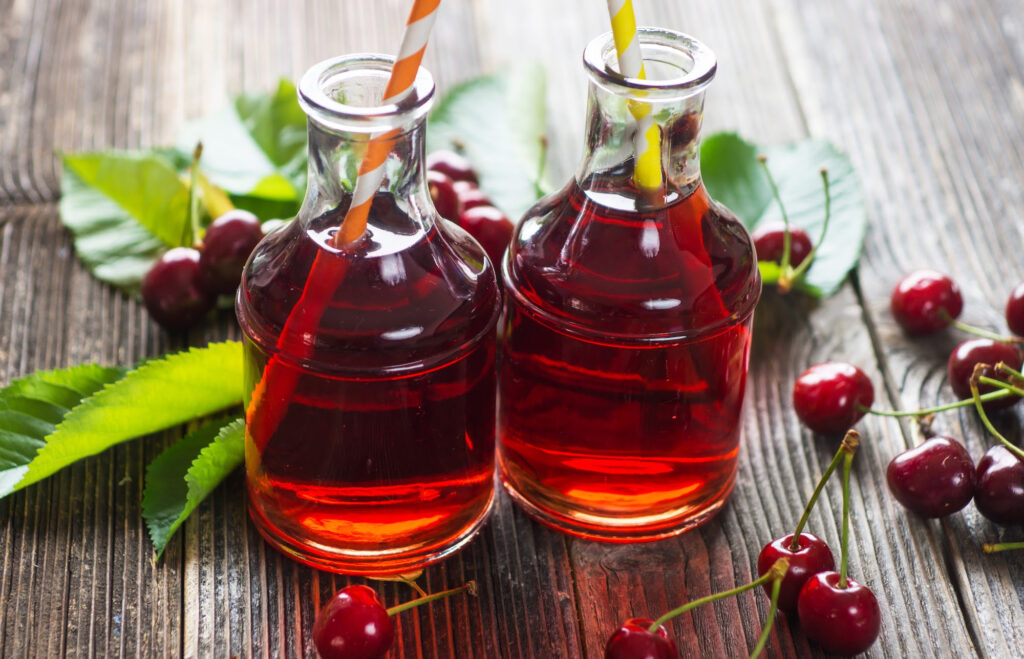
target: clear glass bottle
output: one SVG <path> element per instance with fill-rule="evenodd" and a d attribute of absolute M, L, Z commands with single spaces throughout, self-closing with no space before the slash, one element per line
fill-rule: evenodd
<path fill-rule="evenodd" d="M 493 501 L 495 402 L 495 329 L 501 306 L 495 271 L 478 244 L 462 230 L 438 217 L 425 184 L 424 126 L 435 88 L 431 76 L 422 68 L 411 91 L 397 105 L 379 105 L 393 59 L 383 56 L 355 55 L 329 60 L 314 67 L 301 79 L 298 97 L 308 117 L 309 171 L 306 196 L 296 220 L 268 235 L 256 248 L 245 269 L 235 308 L 244 334 L 246 410 L 246 464 L 251 518 L 270 543 L 304 563 L 332 571 L 377 574 L 406 572 L 442 558 L 466 543 L 485 521 Z M 349 205 L 356 169 L 370 136 L 391 140 L 385 176 L 375 194 L 364 238 L 342 250 L 330 243 Z"/>
<path fill-rule="evenodd" d="M 499 461 L 505 488 L 530 514 L 551 526 L 584 537 L 613 541 L 651 540 L 677 534 L 710 518 L 723 504 L 733 486 L 737 460 L 740 414 L 747 372 L 753 311 L 762 289 L 751 238 L 732 212 L 710 199 L 700 179 L 698 151 L 704 91 L 716 71 L 715 57 L 704 45 L 683 34 L 661 29 L 641 29 L 637 35 L 649 80 L 626 79 L 619 76 L 611 33 L 591 41 L 583 56 L 590 82 L 585 154 L 577 175 L 560 191 L 538 202 L 519 224 L 503 267 L 505 295 L 504 340 L 499 388 Z M 646 103 L 661 133 L 662 186 L 658 189 L 640 188 L 632 181 L 634 120 L 629 110 Z"/>

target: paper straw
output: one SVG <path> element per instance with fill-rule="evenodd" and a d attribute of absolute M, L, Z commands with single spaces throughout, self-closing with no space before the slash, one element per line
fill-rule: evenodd
<path fill-rule="evenodd" d="M 351 204 L 333 242 L 335 247 L 340 248 L 359 239 L 365 231 L 370 207 L 374 196 L 384 176 L 385 162 L 391 148 L 391 139 L 397 135 L 398 128 L 372 137 L 360 165 Z M 383 95 L 382 105 L 396 102 L 412 88 L 435 20 L 440 0 L 414 0 L 399 50 Z"/>
<path fill-rule="evenodd" d="M 289 352 L 300 360 L 311 357 L 314 343 L 307 338 L 314 335 L 332 297 L 345 278 L 350 260 L 321 250 L 314 259 L 301 296 L 290 313 L 276 344 L 277 352 L 270 355 L 259 382 L 255 386 L 246 412 L 247 428 L 257 451 L 262 451 L 282 420 L 298 381 L 299 374 L 296 369 L 282 366 L 280 352 Z M 399 133 L 396 129 L 371 138 L 361 164 L 351 205 L 333 241 L 334 247 L 343 248 L 363 235 L 373 197 L 383 177 L 385 161 L 390 150 L 390 139 Z M 412 87 L 435 19 L 440 0 L 414 0 L 401 45 L 384 92 L 382 103 L 396 102 Z"/>
<path fill-rule="evenodd" d="M 651 189 L 661 188 L 662 183 L 662 171 L 660 149 L 660 130 L 653 120 L 650 104 L 632 101 L 628 104 L 630 111 L 637 123 L 637 128 L 634 137 L 634 150 L 635 154 L 634 181 L 640 188 Z M 607 0 L 615 46 L 621 75 L 628 78 L 647 79 L 637 38 L 636 20 L 631 0 Z"/>

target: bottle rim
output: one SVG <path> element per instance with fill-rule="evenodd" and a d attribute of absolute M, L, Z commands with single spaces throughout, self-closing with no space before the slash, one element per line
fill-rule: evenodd
<path fill-rule="evenodd" d="M 435 88 L 433 77 L 427 69 L 421 66 L 411 87 L 393 102 L 367 105 L 346 103 L 337 97 L 345 85 L 364 84 L 379 85 L 379 94 L 383 94 L 395 60 L 394 56 L 372 53 L 354 53 L 324 60 L 310 67 L 300 80 L 298 88 L 299 104 L 308 116 L 324 127 L 344 132 L 374 133 L 405 126 L 425 116 L 432 104 Z"/>
<path fill-rule="evenodd" d="M 654 101 L 668 101 L 679 100 L 695 95 L 704 89 L 714 78 L 717 68 L 717 61 L 713 51 L 700 41 L 686 34 L 668 29 L 651 27 L 639 27 L 635 36 L 644 62 L 665 64 L 680 71 L 679 75 L 646 79 L 625 77 L 619 72 L 617 56 L 612 32 L 607 32 L 593 39 L 584 50 L 583 59 L 584 65 L 593 82 L 615 94 L 637 100 Z"/>

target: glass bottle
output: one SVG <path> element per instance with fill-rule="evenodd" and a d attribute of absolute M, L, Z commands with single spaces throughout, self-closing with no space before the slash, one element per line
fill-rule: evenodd
<path fill-rule="evenodd" d="M 760 295 L 761 283 L 751 238 L 732 212 L 710 199 L 700 179 L 698 151 L 704 92 L 717 67 L 708 47 L 685 35 L 663 29 L 642 29 L 637 33 L 649 80 L 626 79 L 618 75 L 612 34 L 597 38 L 585 49 L 584 64 L 590 80 L 585 154 L 576 176 L 560 191 L 539 201 L 520 222 L 503 266 L 505 295 L 504 340 L 499 387 L 499 464 L 505 488 L 527 512 L 548 525 L 579 536 L 610 541 L 650 540 L 678 534 L 710 518 L 724 503 L 733 486 L 737 460 L 740 413 L 747 373 L 753 311 Z M 658 189 L 638 187 L 633 180 L 633 116 L 638 103 L 648 108 L 660 132 L 662 183 Z"/>
<path fill-rule="evenodd" d="M 492 505 L 494 487 L 495 355 L 500 296 L 495 271 L 478 244 L 462 230 L 438 217 L 425 183 L 424 126 L 435 88 L 430 74 L 421 68 L 411 91 L 396 104 L 379 105 L 393 60 L 385 56 L 355 55 L 325 61 L 309 70 L 299 84 L 299 100 L 308 117 L 309 162 L 307 192 L 296 220 L 269 234 L 256 248 L 244 271 L 235 309 L 244 334 L 247 479 L 251 519 L 269 542 L 300 561 L 325 570 L 371 574 L 404 573 L 444 557 L 466 543 L 483 524 Z M 339 250 L 330 243 L 349 205 L 358 164 L 370 136 L 390 140 L 391 148 L 362 239 Z"/>

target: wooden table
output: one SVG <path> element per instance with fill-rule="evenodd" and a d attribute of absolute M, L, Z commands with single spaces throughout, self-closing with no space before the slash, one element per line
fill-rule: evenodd
<path fill-rule="evenodd" d="M 673 3 L 636 0 L 640 20 L 690 32 L 706 41 L 719 56 L 719 74 L 708 96 L 706 129 L 733 128 L 762 143 L 825 136 L 848 150 L 862 178 L 871 225 L 860 270 L 838 295 L 819 304 L 767 296 L 759 308 L 738 478 L 731 502 L 713 522 L 682 537 L 648 545 L 616 546 L 573 540 L 533 523 L 502 496 L 490 524 L 464 552 L 427 572 L 421 583 L 431 591 L 476 578 L 482 587 L 479 599 L 460 597 L 400 616 L 395 657 L 601 657 L 607 636 L 623 618 L 660 613 L 678 603 L 750 581 L 758 550 L 770 538 L 790 531 L 835 446 L 802 429 L 789 404 L 791 382 L 808 364 L 835 358 L 857 363 L 871 375 L 882 406 L 909 408 L 950 399 L 943 366 L 955 334 L 908 342 L 887 312 L 888 293 L 901 272 L 928 265 L 953 273 L 965 290 L 967 320 L 1002 329 L 1001 310 L 1011 285 L 1024 278 L 1024 7 L 1016 0 L 966 2 L 743 0 Z M 268 88 L 278 76 L 298 77 L 310 64 L 334 54 L 364 50 L 390 52 L 397 44 L 408 1 L 240 2 L 0 0 L 0 380 L 80 362 L 131 363 L 184 345 L 155 326 L 139 303 L 92 279 L 78 261 L 57 216 L 60 150 L 140 147 L 168 143 L 181 122 L 222 106 L 233 92 Z M 241 473 L 231 478 L 190 519 L 162 560 L 156 561 L 139 512 L 145 465 L 174 437 L 170 434 L 117 447 L 0 502 L 0 647 L 4 656 L 313 655 L 309 631 L 320 602 L 350 580 L 302 567 L 272 550 L 247 522 Z M 1020 529 L 1001 532 L 971 509 L 940 522 L 909 517 L 887 492 L 882 473 L 892 455 L 920 440 L 915 425 L 870 417 L 861 424 L 866 439 L 855 470 L 851 572 L 876 591 L 884 613 L 883 630 L 871 656 L 1024 656 L 1024 569 L 1020 554 L 982 555 L 981 541 L 1021 538 Z M 547 63 L 554 178 L 573 172 L 580 152 L 585 84 L 579 57 L 587 40 L 608 27 L 602 0 L 445 1 L 425 62 L 441 89 L 520 57 L 540 55 Z M 756 591 L 679 618 L 671 627 L 684 656 L 747 656 L 767 611 L 767 599 Z M 936 429 L 963 438 L 976 458 L 990 442 L 972 412 L 940 417 Z M 781 619 L 767 649 L 770 656 L 818 655 L 795 622 Z M 830 489 L 810 521 L 812 528 L 838 547 L 839 496 Z M 239 335 L 231 316 L 225 313 L 218 324 L 192 333 L 190 343 Z M 389 604 L 411 595 L 405 585 L 377 584 Z M 1019 420 L 1009 417 L 1002 426 L 1019 440 Z"/>

